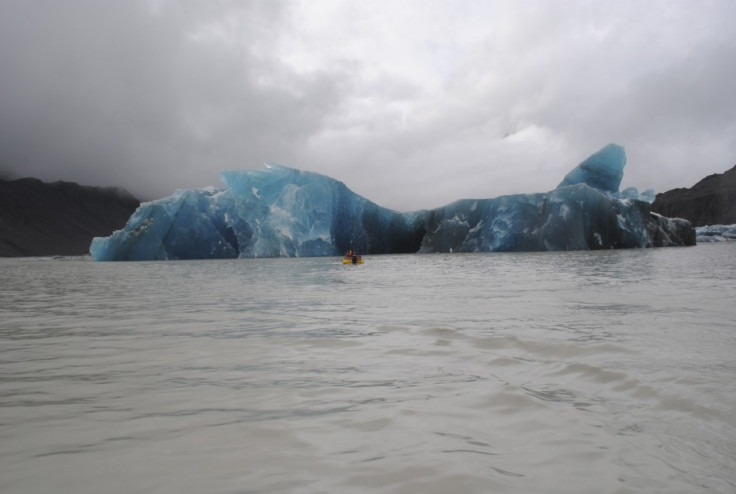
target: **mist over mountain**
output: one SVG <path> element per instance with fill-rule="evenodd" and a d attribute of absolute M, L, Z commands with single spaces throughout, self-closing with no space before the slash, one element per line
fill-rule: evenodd
<path fill-rule="evenodd" d="M 111 187 L 104 188 L 84 186 L 71 182 L 45 183 L 33 177 L 14 180 L 0 180 L 0 257 L 63 255 L 82 255 L 87 253 L 92 237 L 106 235 L 122 227 L 141 202 L 123 189 Z"/>

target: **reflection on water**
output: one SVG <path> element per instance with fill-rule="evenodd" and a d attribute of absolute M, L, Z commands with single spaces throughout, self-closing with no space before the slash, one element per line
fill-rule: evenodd
<path fill-rule="evenodd" d="M 365 266 L 345 266 L 332 258 L 140 263 L 94 263 L 87 260 L 0 259 L 0 458 L 0 492 L 193 492 L 228 493 L 263 492 L 733 492 L 736 488 L 735 348 L 736 244 L 714 244 L 691 248 L 569 253 L 379 256 L 367 258 Z"/>

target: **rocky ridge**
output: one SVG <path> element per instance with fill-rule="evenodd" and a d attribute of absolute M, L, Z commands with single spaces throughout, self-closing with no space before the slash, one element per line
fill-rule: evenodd
<path fill-rule="evenodd" d="M 71 256 L 87 254 L 92 237 L 111 234 L 115 230 L 121 228 L 139 205 L 140 201 L 124 190 L 111 187 L 105 188 L 84 186 L 71 182 L 46 183 L 34 178 L 24 178 L 15 180 L 0 180 L 0 257 L 44 256 L 53 255 Z"/>

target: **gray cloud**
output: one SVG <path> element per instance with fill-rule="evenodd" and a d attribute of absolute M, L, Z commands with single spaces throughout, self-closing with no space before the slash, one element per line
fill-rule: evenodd
<path fill-rule="evenodd" d="M 2 17 L 2 88 L 0 96 L 2 164 L 16 173 L 97 183 L 116 183 L 148 196 L 167 194 L 176 187 L 217 184 L 219 169 L 258 165 L 276 152 L 296 162 L 295 151 L 338 101 L 334 78 L 318 72 L 303 76 L 295 83 L 289 68 L 259 52 L 259 44 L 271 34 L 280 14 L 267 3 L 249 2 L 245 9 L 221 2 L 216 13 L 203 12 L 193 4 L 175 4 L 153 14 L 141 2 L 49 2 L 15 2 Z M 251 31 L 232 47 L 221 42 L 216 23 L 231 18 L 246 19 L 236 25 Z"/>
<path fill-rule="evenodd" d="M 726 0 L 703 3 L 641 2 L 594 3 L 574 0 L 562 4 L 532 0 L 484 2 L 405 1 L 386 8 L 373 3 L 191 1 L 5 0 L 0 4 L 0 172 L 8 174 L 97 185 L 119 185 L 146 199 L 167 195 L 177 188 L 218 185 L 220 169 L 258 167 L 266 160 L 329 174 L 377 203 L 402 210 L 437 206 L 461 197 L 489 197 L 510 193 L 543 191 L 554 187 L 571 167 L 610 141 L 625 145 L 629 160 L 623 184 L 660 190 L 690 185 L 707 174 L 724 171 L 736 161 L 736 102 L 731 86 L 735 73 L 736 37 L 728 24 L 736 15 L 736 4 Z"/>

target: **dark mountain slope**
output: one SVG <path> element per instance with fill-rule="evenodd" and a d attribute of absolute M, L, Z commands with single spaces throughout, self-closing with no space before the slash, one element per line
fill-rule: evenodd
<path fill-rule="evenodd" d="M 723 224 L 736 224 L 736 165 L 733 168 L 721 174 L 714 174 L 705 178 L 690 188 L 678 188 L 657 195 L 652 206 L 652 210 L 666 217 L 677 217 L 687 219 L 696 227 L 708 225 Z"/>
<path fill-rule="evenodd" d="M 122 228 L 139 204 L 138 200 L 122 189 L 89 187 L 70 182 L 45 183 L 32 177 L 16 180 L 0 180 L 0 257 L 60 255 L 81 255 L 87 253 L 93 236 L 109 236 L 114 230 Z"/>

